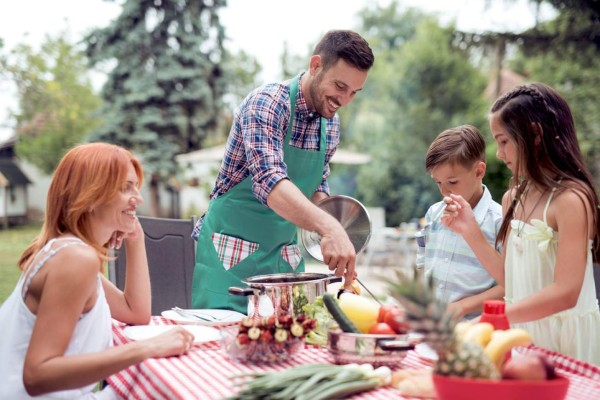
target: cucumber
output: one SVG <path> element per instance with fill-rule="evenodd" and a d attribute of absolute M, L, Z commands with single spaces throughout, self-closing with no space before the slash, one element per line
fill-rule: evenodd
<path fill-rule="evenodd" d="M 336 298 L 330 293 L 327 293 L 322 296 L 324 304 L 329 312 L 342 330 L 343 332 L 350 333 L 361 333 L 356 327 L 352 321 L 350 320 L 339 306 Z"/>

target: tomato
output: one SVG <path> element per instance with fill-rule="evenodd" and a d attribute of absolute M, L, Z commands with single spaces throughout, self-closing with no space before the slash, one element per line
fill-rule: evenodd
<path fill-rule="evenodd" d="M 384 322 L 389 326 L 398 334 L 404 334 L 408 332 L 410 327 L 408 323 L 405 319 L 405 314 L 403 310 L 399 308 L 389 311 L 384 318 Z"/>
<path fill-rule="evenodd" d="M 390 311 L 398 308 L 396 305 L 386 304 L 380 306 L 379 311 L 377 322 L 384 322 L 385 315 Z"/>
<path fill-rule="evenodd" d="M 383 322 L 378 322 L 371 326 L 368 332 L 370 334 L 390 334 L 395 335 L 396 333 L 387 323 Z"/>

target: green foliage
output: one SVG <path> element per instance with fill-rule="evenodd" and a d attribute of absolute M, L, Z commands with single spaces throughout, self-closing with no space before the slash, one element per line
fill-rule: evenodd
<path fill-rule="evenodd" d="M 596 180 L 596 184 L 600 185 L 600 167 L 597 161 L 600 157 L 600 111 L 597 106 L 600 102 L 600 93 L 597 89 L 600 85 L 600 15 L 598 9 L 585 7 L 590 2 L 581 0 L 570 3 L 562 1 L 551 1 L 560 8 L 560 13 L 554 20 L 546 22 L 535 29 L 535 33 L 555 37 L 548 46 L 524 47 L 508 62 L 512 68 L 527 76 L 529 81 L 541 81 L 557 89 L 569 104 L 575 120 L 579 139 L 583 154 Z M 525 34 L 532 35 L 531 30 Z"/>
<path fill-rule="evenodd" d="M 307 67 L 308 60 L 312 54 L 312 50 L 316 44 L 311 45 L 307 51 L 308 55 L 307 57 L 293 54 L 289 51 L 287 42 L 285 41 L 283 51 L 280 57 L 281 67 L 281 79 L 288 79 L 298 74 L 298 72 L 306 69 Z"/>
<path fill-rule="evenodd" d="M 17 132 L 20 136 L 16 149 L 19 156 L 35 165 L 46 173 L 51 173 L 66 150 L 81 141 L 93 129 L 100 123 L 93 113 L 100 107 L 101 101 L 93 92 L 87 73 L 87 61 L 82 51 L 69 41 L 67 34 L 63 32 L 55 37 L 47 37 L 38 51 L 27 45 L 19 45 L 9 54 L 4 56 L 0 69 L 5 74 L 14 82 L 18 90 L 19 111 L 13 115 L 16 121 Z"/>
<path fill-rule="evenodd" d="M 107 27 L 93 31 L 84 39 L 88 46 L 87 50 L 93 65 L 104 65 L 109 62 L 115 63 L 101 92 L 106 104 L 101 112 L 106 122 L 89 139 L 116 143 L 132 149 L 142 156 L 146 172 L 154 176 L 154 183 L 159 176 L 165 183 L 177 173 L 174 155 L 200 149 L 207 138 L 217 133 L 222 104 L 222 98 L 226 90 L 226 76 L 222 66 L 224 55 L 223 43 L 224 30 L 220 23 L 217 12 L 225 4 L 225 0 L 205 1 L 180 0 L 174 1 L 126 0 L 121 15 Z"/>
<path fill-rule="evenodd" d="M 486 172 L 484 179 L 484 184 L 487 186 L 491 193 L 492 197 L 496 202 L 501 203 L 501 200 L 508 187 L 512 175 L 510 171 L 502 161 L 495 156 L 497 147 L 494 143 L 493 145 L 488 145 L 486 152 L 487 165 Z"/>
<path fill-rule="evenodd" d="M 41 228 L 41 223 L 37 222 L 33 222 L 27 225 L 14 227 L 6 230 L 0 230 L 0 305 L 8 297 L 14 288 L 22 271 L 17 266 L 17 262 L 25 248 L 29 245 L 38 234 Z"/>
<path fill-rule="evenodd" d="M 224 59 L 223 68 L 227 84 L 227 97 L 228 109 L 234 110 L 238 105 L 257 85 L 257 76 L 263 69 L 254 57 L 242 50 L 236 54 L 226 51 Z M 224 127 L 229 130 L 229 125 Z"/>
<path fill-rule="evenodd" d="M 431 17 L 409 9 L 404 13 L 397 11 L 396 3 L 392 3 L 389 7 L 371 10 L 363 22 L 365 26 L 363 30 L 369 32 L 368 41 L 378 48 L 375 65 L 370 73 L 365 91 L 352 105 L 352 129 L 349 141 L 356 147 L 371 154 L 374 160 L 361 168 L 358 178 L 358 197 L 370 206 L 382 206 L 386 209 L 387 225 L 394 225 L 422 216 L 430 205 L 440 199 L 440 194 L 424 168 L 424 157 L 429 145 L 438 133 L 448 128 L 467 123 L 480 127 L 487 124 L 482 99 L 485 80 L 470 62 L 469 54 L 453 46 L 452 28 L 443 28 Z M 346 110 L 342 117 L 351 112 Z"/>

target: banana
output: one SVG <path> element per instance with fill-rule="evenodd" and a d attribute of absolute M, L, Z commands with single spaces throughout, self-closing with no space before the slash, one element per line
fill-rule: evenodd
<path fill-rule="evenodd" d="M 526 330 L 518 328 L 513 328 L 503 331 L 495 331 L 490 341 L 487 345 L 484 350 L 486 354 L 497 367 L 500 371 L 505 358 L 506 353 L 516 346 L 528 346 L 532 344 L 532 339 L 530 335 Z"/>
<path fill-rule="evenodd" d="M 506 332 L 503 330 L 495 330 L 492 334 L 490 341 L 495 339 L 494 338 L 498 337 L 498 338 Z"/>
<path fill-rule="evenodd" d="M 490 323 L 484 322 L 480 322 L 472 325 L 463 335 L 462 340 L 465 341 L 473 341 L 479 344 L 483 349 L 491 341 L 492 335 L 494 331 L 494 326 Z"/>
<path fill-rule="evenodd" d="M 460 321 L 455 325 L 454 332 L 458 340 L 462 340 L 463 339 L 464 335 L 474 324 L 473 322 L 467 321 Z"/>

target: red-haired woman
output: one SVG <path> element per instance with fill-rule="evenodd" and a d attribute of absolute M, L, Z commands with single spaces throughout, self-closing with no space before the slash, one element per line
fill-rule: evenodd
<path fill-rule="evenodd" d="M 18 265 L 23 272 L 13 292 L 0 308 L 0 324 L 3 330 L 0 346 L 0 398 L 14 399 L 45 394 L 53 398 L 111 398 L 115 394 L 110 388 L 93 394 L 96 383 L 109 375 L 147 358 L 182 354 L 190 349 L 193 339 L 192 335 L 183 329 L 175 329 L 155 338 L 112 347 L 111 317 L 129 324 L 147 324 L 150 318 L 150 285 L 143 231 L 136 217 L 136 208 L 143 200 L 140 194 L 143 173 L 138 160 L 128 151 L 118 146 L 101 143 L 79 145 L 70 150 L 59 163 L 49 188 L 44 225 L 39 235 L 21 256 Z M 126 288 L 122 292 L 106 279 L 102 273 L 109 246 L 120 246 L 122 240 L 127 250 Z"/>

